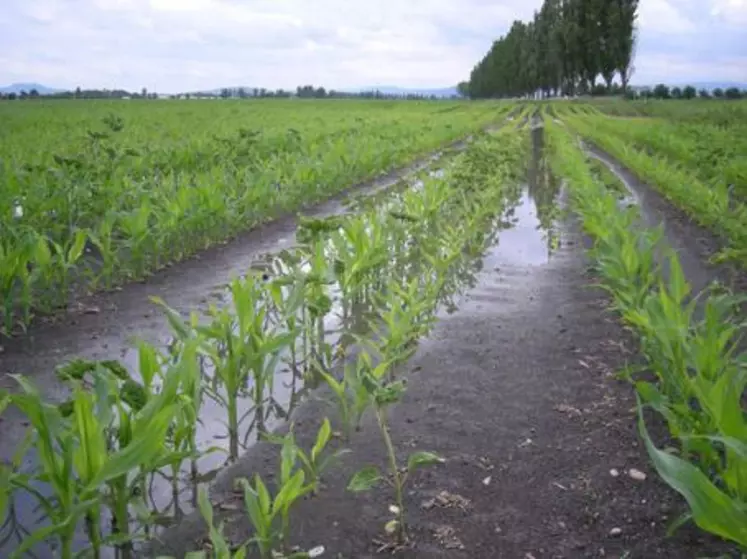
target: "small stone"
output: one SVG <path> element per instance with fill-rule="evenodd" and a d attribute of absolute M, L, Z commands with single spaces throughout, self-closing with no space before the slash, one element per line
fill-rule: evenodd
<path fill-rule="evenodd" d="M 482 480 L 483 485 L 487 486 L 491 483 L 492 479 L 492 478 L 490 475 Z"/>
<path fill-rule="evenodd" d="M 642 481 L 646 480 L 646 474 L 636 469 L 631 469 L 628 471 L 628 475 L 633 479 L 637 481 Z"/>
<path fill-rule="evenodd" d="M 620 475 L 619 470 L 613 468 L 609 472 L 611 476 L 616 478 L 617 477 Z"/>
<path fill-rule="evenodd" d="M 315 547 L 308 551 L 308 554 L 309 558 L 314 558 L 319 557 L 323 555 L 325 551 L 325 547 L 320 545 Z"/>
<path fill-rule="evenodd" d="M 611 529 L 609 534 L 614 537 L 619 536 L 622 534 L 622 529 L 618 527 L 615 527 Z"/>

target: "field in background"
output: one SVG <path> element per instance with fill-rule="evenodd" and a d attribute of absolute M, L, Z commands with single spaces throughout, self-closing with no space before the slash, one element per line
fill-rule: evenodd
<path fill-rule="evenodd" d="M 719 234 L 727 246 L 720 256 L 741 263 L 747 262 L 747 117 L 747 103 L 740 101 L 717 102 L 702 100 L 687 101 L 658 101 L 618 102 L 602 101 L 591 104 L 552 104 L 553 112 L 573 130 L 613 156 L 630 169 L 643 181 L 657 189 L 669 200 L 689 214 L 695 221 Z"/>
<path fill-rule="evenodd" d="M 72 282 L 88 289 L 109 288 L 124 280 L 138 278 L 287 211 L 326 198 L 351 185 L 376 176 L 499 120 L 510 105 L 494 103 L 461 103 L 265 100 L 246 102 L 174 101 L 108 101 L 8 103 L 0 105 L 0 266 L 1 325 L 6 333 L 29 324 L 34 312 L 48 312 L 68 304 Z"/>

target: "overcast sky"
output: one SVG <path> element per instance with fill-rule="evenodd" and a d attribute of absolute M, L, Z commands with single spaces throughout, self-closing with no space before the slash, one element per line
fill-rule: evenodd
<path fill-rule="evenodd" d="M 514 19 L 528 20 L 542 0 L 326 0 L 0 0 L 0 85 L 16 82 L 38 82 L 52 87 L 106 87 L 171 92 L 237 85 L 292 88 L 305 82 L 337 88 L 395 84 L 409 87 L 450 86 L 464 79 L 495 38 L 504 33 Z M 747 81 L 747 0 L 640 0 L 639 37 L 634 83 L 705 81 Z"/>

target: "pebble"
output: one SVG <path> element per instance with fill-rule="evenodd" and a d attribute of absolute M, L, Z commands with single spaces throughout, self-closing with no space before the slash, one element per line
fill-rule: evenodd
<path fill-rule="evenodd" d="M 622 534 L 622 529 L 618 527 L 615 527 L 610 530 L 610 535 L 613 536 L 618 536 Z"/>
<path fill-rule="evenodd" d="M 633 479 L 637 481 L 642 481 L 646 480 L 646 474 L 636 469 L 631 469 L 628 471 L 628 475 Z"/>
<path fill-rule="evenodd" d="M 609 473 L 610 473 L 611 476 L 616 478 L 617 477 L 619 476 L 619 472 L 618 470 L 613 468 L 614 469 L 611 469 Z"/>

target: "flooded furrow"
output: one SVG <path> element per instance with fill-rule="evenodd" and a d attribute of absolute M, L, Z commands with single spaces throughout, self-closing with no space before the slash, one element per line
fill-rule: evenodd
<path fill-rule="evenodd" d="M 543 128 L 536 124 L 532 129 L 532 153 L 528 163 L 526 183 L 507 193 L 506 209 L 487 226 L 483 250 L 469 258 L 455 271 L 451 279 L 456 285 L 452 296 L 440 303 L 437 315 L 440 323 L 438 340 L 422 339 L 418 353 L 427 354 L 435 343 L 440 354 L 455 341 L 449 338 L 449 324 L 453 317 L 459 325 L 452 338 L 458 339 L 468 327 L 478 328 L 483 315 L 522 313 L 527 301 L 544 282 L 543 271 L 552 267 L 558 253 L 562 256 L 569 250 L 563 247 L 560 237 L 562 229 L 558 224 L 559 211 L 560 183 L 551 174 L 544 156 Z M 234 466 L 223 472 L 211 488 L 211 498 L 217 503 L 224 496 L 231 493 L 235 477 L 262 469 L 264 448 L 259 447 L 257 453 L 249 452 Z M 180 554 L 187 550 L 183 537 L 187 530 L 191 533 L 199 517 L 194 513 L 184 524 L 166 532 L 162 539 L 166 547 L 158 551 Z M 298 410 L 299 422 L 312 423 L 309 412 L 303 407 Z M 472 321 L 472 326 L 465 324 L 465 317 Z"/>
<path fill-rule="evenodd" d="M 148 505 L 162 517 L 161 522 L 171 523 L 190 511 L 194 504 L 196 486 L 211 480 L 225 464 L 225 453 L 213 452 L 202 455 L 193 465 L 184 462 L 179 478 L 169 478 L 166 474 L 153 478 L 147 490 Z M 393 180 L 376 184 L 363 196 L 341 202 L 335 202 L 307 214 L 305 220 L 359 212 L 372 207 L 386 213 L 404 192 L 421 190 L 424 180 L 414 171 L 409 181 Z M 275 371 L 269 396 L 273 412 L 262 427 L 270 432 L 287 417 L 306 389 L 292 355 L 285 351 L 279 356 L 286 364 Z M 297 242 L 295 229 L 286 236 L 276 234 L 257 244 L 261 247 L 269 246 L 270 251 L 244 252 L 244 260 L 250 260 L 242 270 L 235 262 L 222 273 L 241 278 L 246 270 L 262 270 L 267 279 L 287 273 L 290 264 L 287 260 Z M 130 341 L 125 345 L 120 335 L 117 345 L 93 335 L 94 349 L 85 347 L 67 353 L 51 348 L 50 354 L 38 358 L 57 364 L 74 357 L 92 360 L 116 359 L 128 369 L 132 378 L 138 380 L 139 352 Z M 331 288 L 331 308 L 321 325 L 322 337 L 328 343 L 336 343 L 342 331 L 357 331 L 356 322 L 365 325 L 368 308 L 345 308 L 338 287 Z M 196 438 L 198 449 L 226 446 L 225 408 L 217 402 L 208 398 L 201 407 Z M 13 443 L 27 427 L 23 418 L 11 411 L 3 416 L 0 427 L 3 437 L 2 458 L 7 461 L 13 451 Z M 197 315 L 204 317 L 210 314 L 209 307 L 229 307 L 233 302 L 224 281 L 218 283 L 213 275 L 209 297 L 201 297 Z M 18 493 L 11 510 L 14 527 L 40 526 L 33 501 Z M 137 336 L 161 348 L 168 348 L 173 340 L 166 321 L 153 319 L 149 330 L 137 330 Z M 39 375 L 55 382 L 41 382 L 42 394 L 52 402 L 60 402 L 67 392 L 58 385 L 51 368 Z M 186 318 L 186 311 L 194 311 L 195 307 L 189 308 L 187 297 L 169 297 L 168 293 L 174 291 L 166 286 L 158 295 Z M 416 170 L 433 178 L 442 178 L 446 161 L 438 155 L 430 160 L 430 171 L 425 163 Z M 239 399 L 238 415 L 249 417 L 256 402 L 248 395 Z M 33 454 L 27 454 L 23 470 L 34 468 L 36 460 Z M 14 533 L 6 546 L 0 545 L 1 552 L 14 548 L 12 542 L 22 533 Z M 243 442 L 249 447 L 253 442 L 249 428 Z M 215 373 L 207 366 L 201 372 L 210 377 Z M 85 539 L 81 533 L 77 546 L 84 546 Z M 452 151 L 460 151 L 466 145 L 458 144 Z M 300 271 L 308 274 L 308 266 L 302 265 Z M 147 317 L 159 312 L 151 307 Z M 199 288 L 192 284 L 190 293 Z"/>
<path fill-rule="evenodd" d="M 664 244 L 659 252 L 659 259 L 665 279 L 669 277 L 669 260 L 664 258 L 665 248 L 674 248 L 695 296 L 712 284 L 714 276 L 714 267 L 707 267 L 703 265 L 704 246 L 697 242 L 693 243 L 692 235 L 683 234 L 682 225 L 676 217 L 665 213 L 665 207 L 669 203 L 663 201 L 660 195 L 644 184 L 628 169 L 595 146 L 582 143 L 582 147 L 587 155 L 600 162 L 612 172 L 630 194 L 621 202 L 626 205 L 631 203 L 639 207 L 642 224 L 646 227 L 652 229 L 663 227 Z M 722 278 L 733 273 L 722 274 Z"/>
<path fill-rule="evenodd" d="M 261 229 L 240 246 L 228 247 L 225 252 L 184 263 L 184 277 L 175 277 L 172 270 L 148 284 L 124 289 L 121 295 L 114 294 L 113 310 L 122 323 L 98 324 L 92 334 L 74 324 L 68 329 L 54 328 L 12 346 L 2 355 L 0 388 L 14 389 L 13 380 L 6 374 L 24 374 L 36 385 L 44 398 L 51 403 L 60 403 L 67 397 L 68 389 L 56 376 L 56 367 L 76 359 L 96 361 L 115 360 L 123 365 L 134 379 L 140 381 L 138 372 L 140 356 L 136 341 L 143 340 L 164 351 L 171 345 L 174 337 L 167 321 L 149 299 L 151 295 L 158 296 L 185 318 L 194 311 L 204 320 L 209 316 L 211 307 L 220 308 L 231 306 L 232 302 L 227 286 L 231 278 L 244 276 L 248 270 L 266 269 L 268 276 L 287 270 L 284 260 L 297 243 L 295 221 L 285 223 L 277 223 Z M 465 149 L 467 143 L 461 142 L 412 166 L 407 173 L 381 179 L 346 199 L 330 201 L 304 213 L 304 219 L 317 219 L 358 213 L 370 207 L 388 208 L 405 190 L 422 188 L 423 175 L 442 176 L 442 165 L 448 165 L 449 156 Z M 169 523 L 193 509 L 196 486 L 210 481 L 225 464 L 225 452 L 207 452 L 195 462 L 196 470 L 188 463 L 183 464 L 180 478 L 175 481 L 166 473 L 151 480 L 148 489 L 148 504 Z M 273 412 L 267 419 L 265 428 L 271 431 L 288 416 L 304 391 L 303 383 L 292 366 L 283 366 L 276 371 L 271 395 Z M 0 555 L 7 554 L 24 534 L 23 529 L 43 527 L 37 502 L 24 493 L 17 493 L 5 526 L 0 529 Z M 214 399 L 206 399 L 201 408 L 196 440 L 199 449 L 226 448 L 225 408 Z M 11 407 L 0 417 L 0 460 L 9 464 L 28 427 L 28 423 L 18 410 Z M 337 341 L 343 320 L 338 291 L 333 291 L 333 307 L 323 326 L 330 342 Z M 254 404 L 248 393 L 239 399 L 239 416 L 250 415 Z M 30 451 L 23 460 L 22 471 L 31 471 L 37 466 L 37 457 Z M 243 441 L 246 448 L 254 442 L 249 428 Z M 81 533 L 76 546 L 81 549 L 87 540 Z M 42 558 L 54 550 L 36 550 Z M 87 317 L 98 318 L 93 312 L 80 318 L 85 322 Z M 362 309 L 357 309 L 357 320 L 363 320 Z M 211 367 L 205 367 L 203 374 L 212 375 Z M 285 352 L 282 356 L 286 362 L 290 356 Z M 99 309 L 103 314 L 111 309 Z"/>

